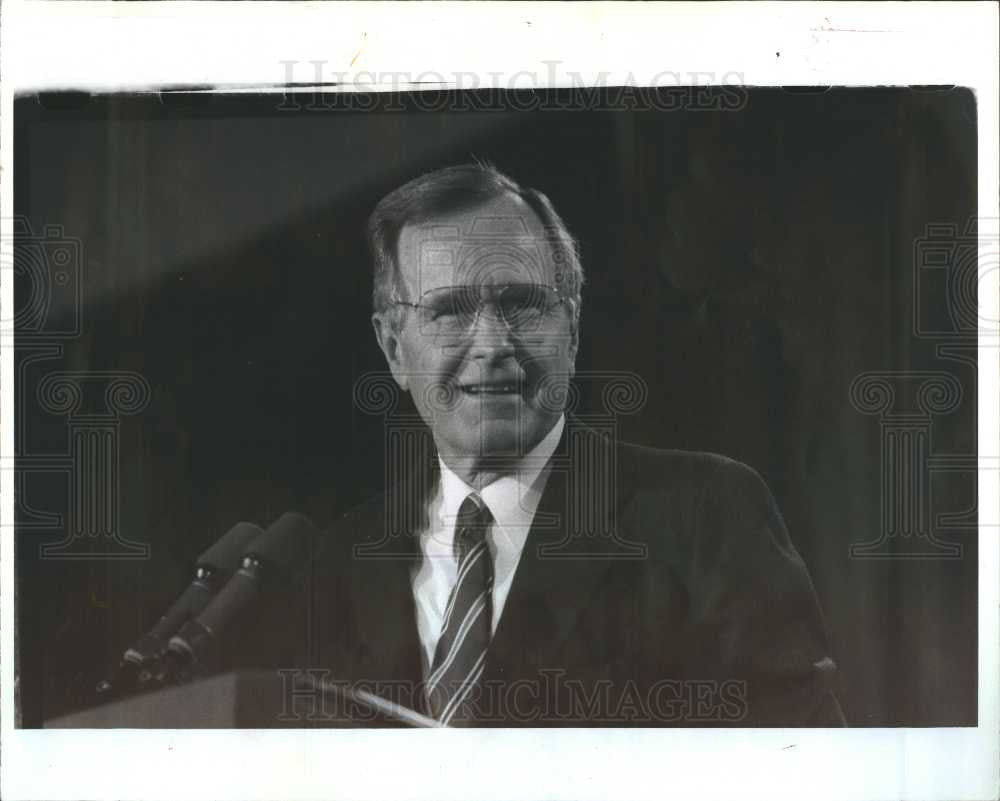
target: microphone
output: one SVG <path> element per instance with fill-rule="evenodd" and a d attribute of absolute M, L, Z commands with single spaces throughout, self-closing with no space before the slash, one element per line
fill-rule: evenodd
<path fill-rule="evenodd" d="M 241 556 L 252 542 L 264 533 L 258 526 L 244 522 L 236 524 L 198 558 L 193 581 L 154 626 L 125 651 L 112 678 L 101 681 L 97 686 L 97 693 L 105 697 L 130 689 L 147 678 L 148 668 L 165 655 L 169 638 L 188 620 L 202 612 L 225 580 L 237 570 L 241 563 Z"/>
<path fill-rule="evenodd" d="M 164 677 L 169 676 L 182 681 L 210 668 L 217 660 L 223 635 L 246 620 L 259 605 L 263 597 L 276 586 L 289 583 L 310 558 L 319 531 L 307 518 L 295 512 L 286 512 L 246 549 L 240 567 L 228 582 L 196 618 L 185 623 L 168 644 Z"/>

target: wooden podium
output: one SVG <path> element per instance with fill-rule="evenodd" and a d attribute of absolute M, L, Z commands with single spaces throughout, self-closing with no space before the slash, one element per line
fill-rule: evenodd
<path fill-rule="evenodd" d="M 362 691 L 351 690 L 332 683 L 316 681 L 309 677 L 292 680 L 290 676 L 268 671 L 243 671 L 221 674 L 185 684 L 171 686 L 117 700 L 94 708 L 45 721 L 44 728 L 136 728 L 143 729 L 204 728 L 361 728 L 440 727 L 438 722 L 415 711 Z"/>

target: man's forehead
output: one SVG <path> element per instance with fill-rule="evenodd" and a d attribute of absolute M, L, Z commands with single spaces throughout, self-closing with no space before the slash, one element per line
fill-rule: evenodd
<path fill-rule="evenodd" d="M 549 283 L 552 268 L 545 227 L 530 206 L 517 196 L 504 196 L 472 207 L 451 211 L 403 227 L 399 240 L 399 257 L 403 275 L 409 279 L 413 290 L 456 282 L 469 283 L 484 280 L 525 280 Z"/>
<path fill-rule="evenodd" d="M 545 228 L 534 209 L 520 197 L 509 193 L 476 204 L 460 207 L 436 214 L 418 222 L 405 225 L 401 231 L 400 244 L 420 243 L 441 238 L 468 237 L 472 239 L 493 238 L 500 240 L 535 239 L 545 236 Z"/>

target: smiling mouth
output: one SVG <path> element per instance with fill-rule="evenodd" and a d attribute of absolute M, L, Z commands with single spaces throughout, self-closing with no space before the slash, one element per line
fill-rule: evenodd
<path fill-rule="evenodd" d="M 494 382 L 488 383 L 465 384 L 460 386 L 461 392 L 472 395 L 489 395 L 493 396 L 504 395 L 520 395 L 522 391 L 522 384 L 518 382 Z"/>

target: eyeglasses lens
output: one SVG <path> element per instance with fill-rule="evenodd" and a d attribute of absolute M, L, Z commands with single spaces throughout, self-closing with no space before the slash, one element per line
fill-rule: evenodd
<path fill-rule="evenodd" d="M 498 313 L 512 330 L 522 331 L 538 325 L 542 317 L 560 300 L 554 291 L 544 286 L 525 284 L 521 285 L 506 285 L 488 293 L 483 292 L 482 287 L 470 286 L 448 287 L 427 291 L 421 304 L 425 311 L 425 323 L 442 333 L 463 332 L 470 329 L 479 315 L 483 315 L 496 322 Z"/>

